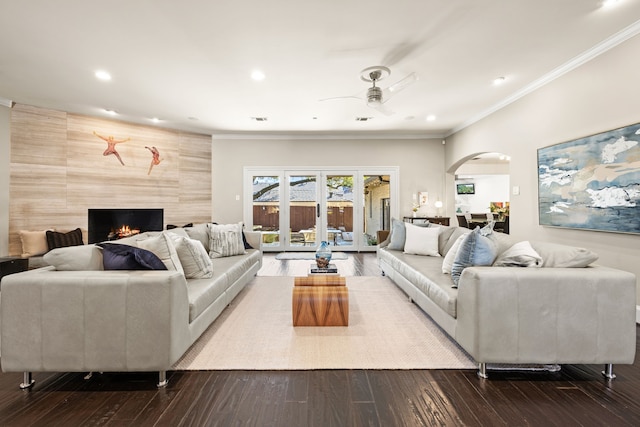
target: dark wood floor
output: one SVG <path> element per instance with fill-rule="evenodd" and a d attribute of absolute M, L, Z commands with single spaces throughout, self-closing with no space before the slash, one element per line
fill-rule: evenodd
<path fill-rule="evenodd" d="M 0 426 L 89 426 L 93 425 L 122 426 L 326 426 L 581 426 L 640 426 L 640 362 L 632 365 L 617 365 L 615 369 L 618 379 L 608 382 L 599 374 L 603 366 L 581 365 L 564 365 L 559 373 L 490 372 L 491 380 L 480 380 L 472 370 L 421 370 L 399 371 L 378 370 L 258 371 L 169 372 L 169 387 L 159 390 L 155 388 L 156 374 L 95 374 L 86 381 L 81 374 L 34 374 L 36 384 L 33 390 L 23 392 L 17 388 L 23 377 L 15 373 L 0 373 Z M 277 271 L 284 275 L 306 268 L 308 261 L 278 261 L 266 254 L 262 275 L 273 275 Z M 379 274 L 374 254 L 353 254 L 345 263 L 357 275 Z"/>

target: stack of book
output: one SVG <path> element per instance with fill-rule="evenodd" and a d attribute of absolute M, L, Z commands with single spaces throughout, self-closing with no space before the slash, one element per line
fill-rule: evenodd
<path fill-rule="evenodd" d="M 319 268 L 316 264 L 311 264 L 310 269 L 310 274 L 338 274 L 338 270 L 335 264 L 330 263 L 327 267 L 323 268 Z"/>

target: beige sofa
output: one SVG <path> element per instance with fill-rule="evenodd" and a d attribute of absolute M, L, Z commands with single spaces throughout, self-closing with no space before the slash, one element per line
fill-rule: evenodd
<path fill-rule="evenodd" d="M 1 280 L 1 330 L 0 334 L 2 370 L 6 372 L 24 372 L 23 389 L 33 384 L 30 372 L 102 372 L 159 371 L 158 387 L 166 385 L 166 373 L 212 323 L 258 271 L 262 263 L 259 232 L 245 232 L 246 240 L 254 249 L 246 249 L 245 254 L 212 259 L 213 278 L 187 279 L 183 270 L 150 271 L 101 270 L 101 250 L 93 245 L 54 250 L 75 253 L 79 259 L 65 261 L 75 265 L 88 265 L 84 271 L 63 263 L 58 268 L 51 266 L 7 276 Z M 208 246 L 207 238 L 202 232 L 202 224 L 188 230 L 190 236 Z M 122 242 L 133 245 L 160 233 L 145 233 Z"/>
<path fill-rule="evenodd" d="M 471 230 L 455 227 L 442 227 L 438 236 L 437 249 L 440 256 L 431 256 L 408 254 L 400 249 L 388 249 L 394 234 L 380 245 L 377 254 L 382 273 L 390 278 L 419 306 L 471 355 L 478 364 L 480 377 L 487 378 L 487 364 L 606 364 L 604 374 L 613 379 L 613 363 L 630 364 L 634 361 L 636 346 L 635 302 L 636 298 L 636 277 L 631 273 L 592 264 L 585 267 L 579 267 L 588 262 L 589 251 L 579 248 L 531 241 L 531 246 L 542 259 L 542 268 L 482 266 L 469 266 L 463 269 L 459 279 L 458 288 L 454 289 L 451 275 L 443 272 L 443 263 L 455 256 L 445 257 L 460 237 Z M 498 253 L 505 253 L 516 241 L 508 235 L 496 232 L 493 237 Z"/>

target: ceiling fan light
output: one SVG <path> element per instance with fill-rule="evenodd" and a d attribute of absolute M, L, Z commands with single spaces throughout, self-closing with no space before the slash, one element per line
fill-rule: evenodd
<path fill-rule="evenodd" d="M 374 87 L 369 88 L 367 92 L 367 97 L 368 105 L 372 106 L 373 105 L 380 105 L 382 102 L 382 90 L 379 88 L 374 86 Z"/>

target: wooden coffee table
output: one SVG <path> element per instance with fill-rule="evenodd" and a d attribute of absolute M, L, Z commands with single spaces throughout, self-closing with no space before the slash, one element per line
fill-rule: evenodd
<path fill-rule="evenodd" d="M 349 300 L 345 277 L 334 275 L 310 275 L 306 277 L 295 277 L 292 300 L 292 314 L 294 326 L 348 326 L 349 318 Z"/>

